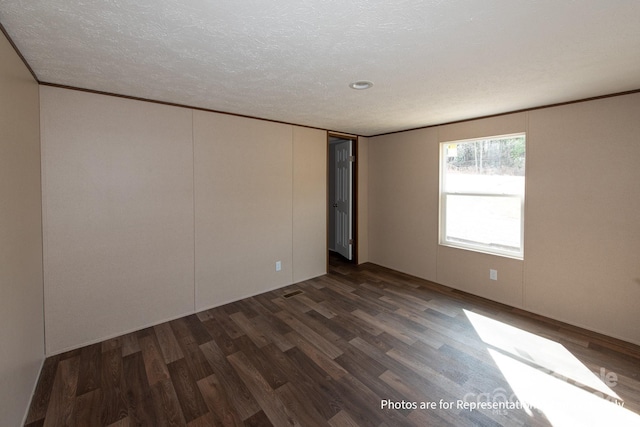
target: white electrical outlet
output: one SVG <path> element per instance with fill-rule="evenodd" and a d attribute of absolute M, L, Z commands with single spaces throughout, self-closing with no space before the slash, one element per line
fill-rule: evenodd
<path fill-rule="evenodd" d="M 497 270 L 491 269 L 490 270 L 490 275 L 489 273 L 490 280 L 496 280 L 498 279 L 498 275 Z"/>
<path fill-rule="evenodd" d="M 277 271 L 281 271 L 282 265 L 281 266 L 281 261 L 277 261 L 275 265 L 275 270 Z"/>

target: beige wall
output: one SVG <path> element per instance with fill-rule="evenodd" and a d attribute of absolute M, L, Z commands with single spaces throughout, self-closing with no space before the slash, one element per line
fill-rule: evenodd
<path fill-rule="evenodd" d="M 294 283 L 326 273 L 327 251 L 326 239 L 327 231 L 327 132 L 319 130 L 299 127 L 293 127 L 293 279 Z"/>
<path fill-rule="evenodd" d="M 413 131 L 372 138 L 369 139 L 369 216 L 369 261 L 404 272 L 431 280 L 436 280 L 438 201 L 438 159 L 437 131 L 433 129 Z"/>
<path fill-rule="evenodd" d="M 369 175 L 368 171 L 369 159 L 369 139 L 365 137 L 359 137 L 357 154 L 358 158 L 357 165 L 358 163 L 358 212 L 357 224 L 358 230 L 357 242 L 358 248 L 358 264 L 369 262 L 369 242 L 368 237 L 369 217 L 368 206 L 369 202 L 368 197 L 368 185 Z"/>
<path fill-rule="evenodd" d="M 640 345 L 636 302 L 640 300 L 640 224 L 638 220 L 640 169 L 636 164 L 640 154 L 638 139 L 640 132 L 640 93 L 504 116 L 371 138 L 369 149 L 369 248 L 371 261 L 475 294 L 632 342 Z M 510 133 L 527 131 L 527 167 L 525 215 L 525 255 L 523 261 L 438 246 L 438 141 L 443 141 Z M 498 269 L 498 282 L 488 280 L 489 269 Z"/>
<path fill-rule="evenodd" d="M 0 134 L 0 424 L 7 426 L 18 426 L 25 416 L 44 356 L 44 339 L 40 169 L 39 104 L 38 85 L 4 36 L 0 35 Z"/>
<path fill-rule="evenodd" d="M 195 164 L 196 276 L 197 311 L 219 305 L 324 274 L 326 270 L 326 132 L 318 130 L 212 113 L 195 111 L 194 117 Z M 281 271 L 274 270 L 277 261 L 281 261 Z"/>
<path fill-rule="evenodd" d="M 196 201 L 196 279 L 197 309 L 201 310 L 292 283 L 292 170 L 292 126 L 200 111 L 194 111 L 194 126 Z M 282 271 L 275 272 L 275 261 L 282 261 Z"/>
<path fill-rule="evenodd" d="M 47 353 L 51 354 L 133 330 L 192 312 L 194 305 L 194 249 L 192 115 L 191 110 L 43 86 L 41 92 L 43 200 L 46 343 Z"/>
<path fill-rule="evenodd" d="M 525 236 L 525 307 L 529 310 L 600 332 L 640 344 L 640 328 L 638 304 L 640 300 L 640 154 L 640 94 L 624 96 L 534 111 L 529 114 L 529 132 L 527 184 L 527 202 Z"/>
<path fill-rule="evenodd" d="M 44 226 L 45 300 L 47 331 L 47 354 L 53 354 L 298 281 L 326 272 L 326 132 L 293 126 L 56 88 L 41 87 Z M 275 272 L 275 261 L 282 261 L 282 271 Z"/>

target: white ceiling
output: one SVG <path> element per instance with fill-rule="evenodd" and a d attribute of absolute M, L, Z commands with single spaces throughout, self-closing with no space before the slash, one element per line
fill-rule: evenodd
<path fill-rule="evenodd" d="M 277 0 L 101 0 L 0 0 L 0 20 L 40 81 L 157 100 L 345 132 L 365 136 L 488 115 L 636 89 L 640 89 L 640 0 L 394 0 Z M 362 79 L 374 81 L 373 89 L 354 91 L 347 84 Z"/>

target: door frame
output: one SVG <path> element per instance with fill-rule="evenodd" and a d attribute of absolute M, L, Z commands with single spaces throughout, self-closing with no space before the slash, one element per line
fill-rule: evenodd
<path fill-rule="evenodd" d="M 327 268 L 329 272 L 329 218 L 331 206 L 329 198 L 329 174 L 332 173 L 332 165 L 330 163 L 330 138 L 337 138 L 352 140 L 352 152 L 355 159 L 352 169 L 352 190 L 351 194 L 352 210 L 352 225 L 351 223 L 353 237 L 352 258 L 351 262 L 358 266 L 358 174 L 358 164 L 359 160 L 358 151 L 359 136 L 337 132 L 327 131 L 326 156 L 327 171 L 326 182 L 326 217 L 326 250 L 327 256 L 326 260 Z"/>

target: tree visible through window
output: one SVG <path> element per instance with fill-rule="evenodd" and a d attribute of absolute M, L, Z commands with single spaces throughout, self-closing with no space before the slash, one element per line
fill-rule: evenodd
<path fill-rule="evenodd" d="M 524 134 L 519 134 L 479 139 L 441 143 L 440 244 L 519 258 L 523 258 L 523 229 L 524 213 L 526 144 Z"/>

